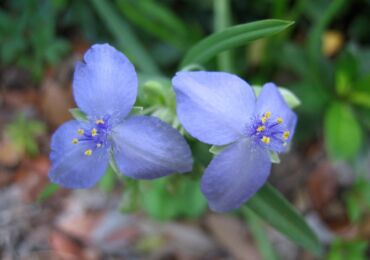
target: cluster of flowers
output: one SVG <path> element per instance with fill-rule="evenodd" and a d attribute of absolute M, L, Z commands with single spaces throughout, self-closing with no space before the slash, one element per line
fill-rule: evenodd
<path fill-rule="evenodd" d="M 112 157 L 121 172 L 126 176 L 137 179 L 154 179 L 174 173 L 183 173 L 192 171 L 193 161 L 191 151 L 185 139 L 173 128 L 155 117 L 139 115 L 131 116 L 130 112 L 135 102 L 138 89 L 138 80 L 134 67 L 125 55 L 107 44 L 98 44 L 91 47 L 84 56 L 84 61 L 76 64 L 73 82 L 73 94 L 77 105 L 87 116 L 87 120 L 72 120 L 59 127 L 52 137 L 50 158 L 53 163 L 48 176 L 53 183 L 69 188 L 89 188 L 96 184 L 105 172 Z M 269 154 L 271 150 L 278 153 L 286 151 L 293 135 L 297 119 L 295 113 L 290 109 L 273 83 L 266 83 L 257 99 L 253 90 L 245 81 L 234 75 L 221 72 L 197 71 L 199 72 L 178 72 L 172 81 L 176 96 L 178 117 L 183 126 L 192 136 L 205 143 L 220 146 L 227 146 L 222 152 L 215 156 L 205 171 L 201 183 L 201 190 L 207 199 L 211 209 L 220 212 L 229 211 L 239 207 L 259 190 L 266 181 L 270 172 L 271 164 Z"/>

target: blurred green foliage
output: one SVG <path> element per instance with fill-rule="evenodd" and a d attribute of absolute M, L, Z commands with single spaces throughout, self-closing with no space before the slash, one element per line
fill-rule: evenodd
<path fill-rule="evenodd" d="M 5 132 L 9 137 L 11 142 L 18 151 L 22 154 L 33 156 L 38 154 L 39 150 L 38 145 L 36 138 L 45 133 L 46 129 L 44 123 L 40 121 L 28 119 L 24 114 L 18 114 L 14 121 L 9 124 L 5 127 Z"/>

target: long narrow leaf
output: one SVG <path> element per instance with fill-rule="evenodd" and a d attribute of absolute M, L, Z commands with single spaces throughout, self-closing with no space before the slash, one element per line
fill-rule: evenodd
<path fill-rule="evenodd" d="M 118 42 L 120 48 L 125 51 L 126 55 L 144 72 L 154 74 L 158 74 L 159 70 L 156 64 L 150 55 L 144 47 L 126 22 L 120 18 L 108 1 L 90 0 L 99 15 Z"/>
<path fill-rule="evenodd" d="M 262 259 L 267 260 L 276 260 L 279 258 L 278 257 L 273 247 L 268 238 L 265 230 L 263 226 L 263 224 L 257 215 L 251 210 L 246 207 L 242 208 L 242 213 L 244 217 L 248 224 L 248 226 L 255 242 L 257 246 Z"/>
<path fill-rule="evenodd" d="M 249 42 L 260 38 L 270 36 L 279 32 L 285 29 L 293 24 L 293 22 L 289 21 L 270 19 L 264 20 L 230 27 L 222 31 L 215 33 L 204 39 L 190 49 L 182 60 L 181 67 L 184 67 L 192 63 L 203 64 L 221 52 L 227 50 L 244 45 Z"/>
<path fill-rule="evenodd" d="M 315 234 L 307 224 L 304 219 L 288 201 L 275 189 L 271 185 L 267 184 L 257 192 L 257 194 L 245 205 L 277 230 L 296 243 L 317 255 L 321 255 L 321 246 Z"/>

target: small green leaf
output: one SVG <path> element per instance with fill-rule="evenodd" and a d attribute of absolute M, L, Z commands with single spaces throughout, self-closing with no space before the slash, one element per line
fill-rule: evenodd
<path fill-rule="evenodd" d="M 213 145 L 209 150 L 209 152 L 215 155 L 219 154 L 221 151 L 225 149 L 227 145 L 221 146 L 217 146 Z"/>
<path fill-rule="evenodd" d="M 334 159 L 345 159 L 343 160 L 349 159 L 355 156 L 359 151 L 361 147 L 363 140 L 363 134 L 361 128 L 352 111 L 349 107 L 344 104 L 340 103 L 332 103 L 326 112 L 325 117 L 324 126 L 325 142 L 326 148 L 330 155 Z"/>
<path fill-rule="evenodd" d="M 78 108 L 71 108 L 73 109 L 69 109 L 69 111 L 76 120 L 81 121 L 87 122 L 88 120 L 87 115 Z"/>
<path fill-rule="evenodd" d="M 290 203 L 275 189 L 271 185 L 265 184 L 256 194 L 256 195 L 247 202 L 246 207 L 250 209 L 260 217 L 276 229 L 294 242 L 319 256 L 322 252 L 321 246 L 315 234 L 306 223 L 304 219 Z"/>
<path fill-rule="evenodd" d="M 277 153 L 273 151 L 269 151 L 270 161 L 273 163 L 278 164 L 280 163 L 280 159 L 278 154 Z"/>
<path fill-rule="evenodd" d="M 242 46 L 251 41 L 270 36 L 280 32 L 293 24 L 293 22 L 273 19 L 264 20 L 233 26 L 219 32 L 214 33 L 193 46 L 187 53 L 181 63 L 180 67 L 184 67 L 190 64 L 203 64 L 223 51 Z"/>
<path fill-rule="evenodd" d="M 130 114 L 131 115 L 138 115 L 142 114 L 142 113 L 144 110 L 145 109 L 141 106 L 134 106 L 131 111 Z"/>
<path fill-rule="evenodd" d="M 50 197 L 61 188 L 56 184 L 52 183 L 50 183 L 46 185 L 39 194 L 38 193 L 37 200 L 38 202 L 42 202 Z"/>
<path fill-rule="evenodd" d="M 282 87 L 278 87 L 278 89 L 280 93 L 283 97 L 286 102 L 290 108 L 294 108 L 300 105 L 301 103 L 298 97 L 288 89 Z M 253 86 L 256 96 L 258 96 L 260 93 L 262 89 L 262 87 L 260 86 Z"/>

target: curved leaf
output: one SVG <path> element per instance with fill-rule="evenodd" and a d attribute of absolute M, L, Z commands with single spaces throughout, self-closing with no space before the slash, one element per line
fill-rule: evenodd
<path fill-rule="evenodd" d="M 285 29 L 293 24 L 293 22 L 273 19 L 268 19 L 230 27 L 222 31 L 215 33 L 204 39 L 190 49 L 185 56 L 181 63 L 181 68 L 191 64 L 202 64 L 221 52 L 229 49 L 241 46 L 251 41 L 264 37 L 270 36 L 279 32 Z"/>
<path fill-rule="evenodd" d="M 270 184 L 265 184 L 257 193 L 253 198 L 248 201 L 246 207 L 250 209 L 260 217 L 276 229 L 294 242 L 317 255 L 320 255 L 322 251 L 321 246 L 315 234 L 307 224 L 304 219 L 290 203 L 274 188 Z"/>

